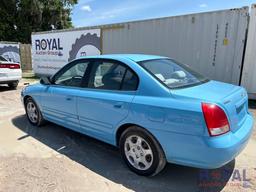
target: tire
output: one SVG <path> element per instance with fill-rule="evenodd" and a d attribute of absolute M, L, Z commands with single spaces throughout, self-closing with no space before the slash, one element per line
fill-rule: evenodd
<path fill-rule="evenodd" d="M 16 89 L 18 85 L 19 82 L 18 81 L 16 82 L 8 83 L 8 86 L 13 89 Z"/>
<path fill-rule="evenodd" d="M 123 159 L 127 165 L 131 170 L 139 175 L 148 176 L 153 176 L 157 174 L 162 171 L 166 164 L 166 159 L 163 151 L 160 145 L 150 133 L 143 129 L 134 125 L 133 127 L 127 128 L 121 135 L 119 144 L 120 148 L 121 155 Z"/>
<path fill-rule="evenodd" d="M 30 123 L 35 126 L 42 126 L 45 122 L 45 120 L 44 120 L 41 112 L 39 108 L 35 102 L 30 96 L 27 100 L 26 98 L 25 105 L 26 115 Z M 30 111 L 30 108 L 31 106 L 34 110 L 34 115 L 37 115 L 33 117 L 35 118 L 33 118 L 32 113 L 32 111 Z"/>

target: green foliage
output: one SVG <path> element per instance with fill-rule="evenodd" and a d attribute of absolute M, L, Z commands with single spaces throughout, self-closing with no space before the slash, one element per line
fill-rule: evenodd
<path fill-rule="evenodd" d="M 46 31 L 54 29 L 60 29 L 71 28 L 72 24 L 70 16 L 72 8 L 77 2 L 77 0 L 0 0 L 0 41 L 15 41 L 25 43 L 29 43 L 31 40 L 31 33 L 39 31 Z"/>

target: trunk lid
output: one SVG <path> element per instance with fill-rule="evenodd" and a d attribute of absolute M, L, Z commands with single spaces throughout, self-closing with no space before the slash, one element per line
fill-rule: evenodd
<path fill-rule="evenodd" d="M 247 94 L 244 88 L 234 85 L 220 82 L 216 81 L 210 81 L 199 85 L 182 89 L 175 89 L 170 91 L 174 97 L 180 97 L 193 99 L 194 98 L 199 100 L 202 102 L 216 103 L 217 104 L 224 109 L 225 112 L 229 121 L 230 126 L 230 130 L 233 132 L 237 131 L 242 125 L 245 119 L 248 112 L 248 99 Z"/>

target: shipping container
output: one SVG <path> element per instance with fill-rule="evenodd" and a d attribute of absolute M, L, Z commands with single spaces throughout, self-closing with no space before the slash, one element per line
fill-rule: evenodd
<path fill-rule="evenodd" d="M 256 99 L 256 4 L 255 4 L 251 6 L 250 20 L 248 29 L 248 33 L 246 47 L 244 61 L 242 77 L 241 85 L 246 88 L 248 93 L 249 93 L 249 98 L 254 99 Z"/>
<path fill-rule="evenodd" d="M 102 54 L 125 53 L 140 53 L 167 56 L 175 59 L 190 66 L 197 71 L 209 78 L 235 84 L 239 84 L 247 26 L 248 24 L 248 7 L 217 11 L 185 15 L 130 22 L 115 24 L 105 25 L 68 30 L 38 33 L 32 34 L 32 54 L 34 66 L 38 66 L 39 62 L 35 59 L 35 38 L 38 34 L 43 38 L 49 38 L 52 34 L 60 34 L 70 32 L 74 33 L 78 30 L 87 30 L 100 29 L 101 42 L 100 48 Z M 50 62 L 46 65 L 50 67 L 54 67 L 55 62 Z M 64 66 L 63 62 L 57 66 Z M 42 57 L 42 59 L 46 58 L 47 56 Z M 56 35 L 55 38 L 59 37 Z"/>
<path fill-rule="evenodd" d="M 141 53 L 168 56 L 188 65 L 197 71 L 209 78 L 235 84 L 239 84 L 244 46 L 245 35 L 248 22 L 248 7 L 244 7 L 239 9 L 233 9 L 188 15 L 171 17 L 156 19 L 125 23 L 112 29 L 103 29 L 102 33 L 103 43 L 103 54 L 114 53 Z"/>

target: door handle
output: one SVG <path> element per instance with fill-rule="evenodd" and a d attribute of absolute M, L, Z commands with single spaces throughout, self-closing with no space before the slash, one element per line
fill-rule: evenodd
<path fill-rule="evenodd" d="M 122 103 L 118 103 L 114 104 L 114 107 L 117 108 L 122 108 L 123 103 L 122 105 Z"/>
<path fill-rule="evenodd" d="M 73 97 L 74 96 L 67 96 L 66 99 L 67 101 L 71 101 Z"/>

